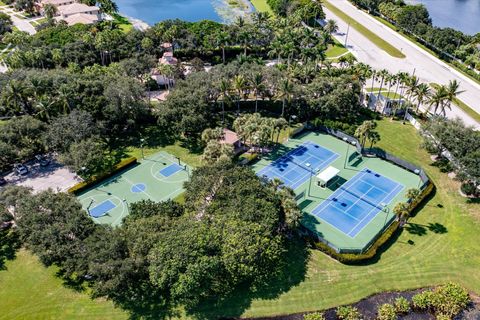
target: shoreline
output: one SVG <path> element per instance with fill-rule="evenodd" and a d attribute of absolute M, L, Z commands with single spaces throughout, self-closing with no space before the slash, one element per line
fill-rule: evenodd
<path fill-rule="evenodd" d="M 141 31 L 145 31 L 151 27 L 149 24 L 144 21 L 140 19 L 131 17 L 125 14 L 120 12 L 119 15 L 127 19 L 132 25 L 134 29 Z"/>

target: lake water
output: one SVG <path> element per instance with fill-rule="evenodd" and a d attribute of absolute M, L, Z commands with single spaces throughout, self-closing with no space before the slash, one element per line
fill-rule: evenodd
<path fill-rule="evenodd" d="M 480 0 L 410 0 L 411 3 L 421 3 L 426 6 L 432 19 L 433 25 L 441 27 L 450 27 L 461 31 L 467 34 L 473 35 L 480 32 Z"/>
<path fill-rule="evenodd" d="M 189 21 L 211 20 L 225 23 L 229 23 L 235 20 L 237 16 L 242 16 L 254 10 L 252 4 L 247 0 L 236 0 L 242 6 L 231 6 L 227 4 L 227 0 L 116 0 L 120 13 L 129 17 L 141 20 L 151 25 L 163 20 L 172 19 L 179 19 Z"/>

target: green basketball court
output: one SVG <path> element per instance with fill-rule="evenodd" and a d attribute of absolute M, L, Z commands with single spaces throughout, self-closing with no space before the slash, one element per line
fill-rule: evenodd
<path fill-rule="evenodd" d="M 125 170 L 95 185 L 77 196 L 83 207 L 92 218 L 96 222 L 115 226 L 120 224 L 123 218 L 129 214 L 129 204 L 142 200 L 149 199 L 158 202 L 174 198 L 183 192 L 183 183 L 188 180 L 191 169 L 176 158 L 165 152 L 160 152 L 141 160 L 136 166 Z"/>
<path fill-rule="evenodd" d="M 407 189 L 421 187 L 421 180 L 419 176 L 394 164 L 376 157 L 362 157 L 358 154 L 355 146 L 330 135 L 318 132 L 305 132 L 288 141 L 273 152 L 265 156 L 253 166 L 256 173 L 261 176 L 285 178 L 286 184 L 294 188 L 299 206 L 304 213 L 302 224 L 332 245 L 342 251 L 363 251 L 371 242 L 394 218 L 393 208 L 397 202 L 405 202 Z M 337 174 L 325 188 L 316 176 L 329 167 Z M 315 167 L 315 163 L 324 164 Z"/>

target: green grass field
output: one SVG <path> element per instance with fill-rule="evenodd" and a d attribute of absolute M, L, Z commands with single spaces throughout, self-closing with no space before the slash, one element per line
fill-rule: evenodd
<path fill-rule="evenodd" d="M 339 42 L 334 38 L 334 43 L 333 45 L 329 45 L 327 50 L 326 53 L 326 57 L 329 59 L 334 59 L 348 52 L 348 49 L 346 48 Z"/>
<path fill-rule="evenodd" d="M 357 21 L 340 10 L 336 7 L 330 2 L 325 0 L 323 4 L 326 8 L 334 13 L 338 17 L 350 24 L 350 26 L 354 28 L 366 37 L 376 45 L 390 55 L 397 58 L 405 58 L 405 55 L 399 50 L 381 38 L 364 26 Z"/>
<path fill-rule="evenodd" d="M 257 11 L 262 12 L 267 12 L 271 15 L 273 16 L 274 14 L 272 10 L 269 5 L 268 5 L 266 0 L 250 0 L 253 5 Z"/>
<path fill-rule="evenodd" d="M 458 194 L 459 183 L 450 179 L 431 164 L 430 156 L 420 146 L 420 139 L 414 127 L 385 119 L 377 123 L 381 139 L 377 146 L 424 168 L 437 186 L 436 193 L 410 222 L 401 234 L 381 256 L 377 262 L 360 266 L 345 266 L 316 250 L 311 250 L 305 273 L 301 267 L 294 266 L 288 278 L 279 279 L 278 286 L 270 286 L 267 292 L 259 292 L 250 295 L 244 294 L 237 299 L 232 299 L 222 307 L 203 306 L 212 318 L 222 315 L 262 316 L 316 310 L 353 302 L 371 294 L 387 290 L 400 290 L 443 283 L 448 280 L 455 280 L 470 290 L 480 292 L 480 274 L 478 270 L 480 263 L 479 247 L 480 239 L 480 204 L 469 203 Z M 42 267 L 27 251 L 19 251 L 17 259 L 6 263 L 6 270 L 0 272 L 0 319 L 28 319 L 83 319 L 125 319 L 126 314 L 113 307 L 111 303 L 101 300 L 92 301 L 85 295 L 64 287 L 59 279 L 55 277 L 55 269 Z M 412 240 L 414 244 L 408 244 L 408 240 Z"/>

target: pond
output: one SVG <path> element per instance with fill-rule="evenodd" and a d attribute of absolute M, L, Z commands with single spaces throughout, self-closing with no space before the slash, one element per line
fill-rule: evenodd
<path fill-rule="evenodd" d="M 172 19 L 178 19 L 190 21 L 210 20 L 225 23 L 231 23 L 239 16 L 243 16 L 255 10 L 248 0 L 117 0 L 116 2 L 119 8 L 119 13 L 128 17 L 137 19 L 152 25 L 163 20 Z"/>

